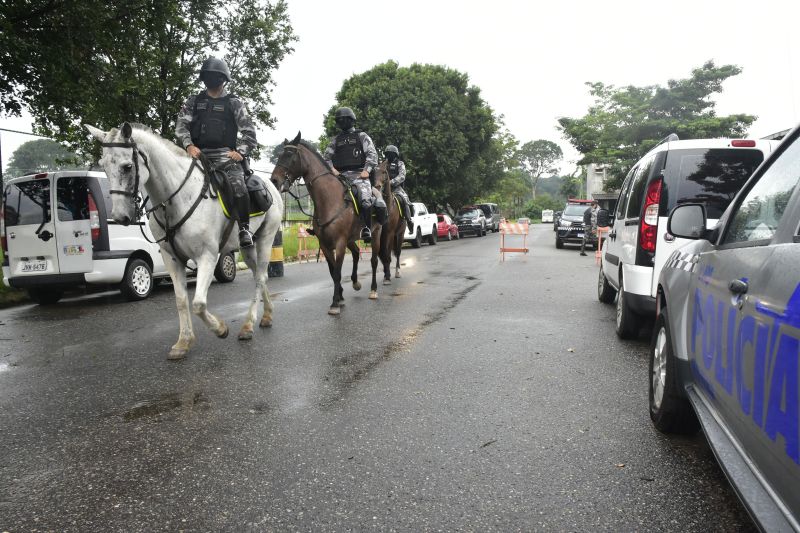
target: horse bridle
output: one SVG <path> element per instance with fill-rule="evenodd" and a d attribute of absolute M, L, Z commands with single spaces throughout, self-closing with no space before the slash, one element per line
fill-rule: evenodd
<path fill-rule="evenodd" d="M 145 167 L 150 172 L 147 156 L 143 152 L 139 151 L 137 144 L 132 139 L 127 142 L 100 142 L 101 146 L 105 148 L 131 148 L 134 168 L 134 185 L 131 191 L 126 190 L 112 189 L 108 190 L 110 194 L 117 194 L 130 197 L 134 207 L 135 215 L 137 219 L 141 216 L 144 205 L 144 201 L 140 203 L 139 186 L 140 179 L 139 164 L 139 157 L 141 157 Z"/>

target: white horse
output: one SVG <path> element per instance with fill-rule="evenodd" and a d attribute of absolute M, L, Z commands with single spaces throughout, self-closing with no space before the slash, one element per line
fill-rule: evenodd
<path fill-rule="evenodd" d="M 238 232 L 230 226 L 236 223 L 226 218 L 216 199 L 207 194 L 207 182 L 199 164 L 174 144 L 160 137 L 144 126 L 126 123 L 122 127 L 105 132 L 92 126 L 85 126 L 103 146 L 103 155 L 100 162 L 109 180 L 112 200 L 112 219 L 125 226 L 136 220 L 140 213 L 136 200 L 139 190 L 143 188 L 155 209 L 149 216 L 149 225 L 155 237 L 160 240 L 160 249 L 174 286 L 180 326 L 179 338 L 169 352 L 168 359 L 183 359 L 195 341 L 189 307 L 185 263 L 189 258 L 197 264 L 196 288 L 191 310 L 220 338 L 228 337 L 228 325 L 207 310 L 207 294 L 218 256 L 238 248 Z M 267 286 L 267 270 L 274 238 L 280 226 L 283 209 L 282 198 L 271 182 L 264 180 L 274 203 L 265 215 L 252 218 L 250 226 L 254 233 L 254 246 L 243 251 L 244 260 L 254 274 L 256 286 L 245 321 L 238 335 L 240 340 L 252 339 L 259 295 L 263 298 L 263 314 L 260 327 L 271 327 L 273 309 Z M 169 238 L 164 227 L 171 229 Z"/>

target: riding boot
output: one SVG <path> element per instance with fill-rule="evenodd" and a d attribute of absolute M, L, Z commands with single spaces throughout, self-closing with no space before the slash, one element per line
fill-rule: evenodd
<path fill-rule="evenodd" d="M 372 208 L 371 206 L 362 204 L 361 211 L 361 221 L 364 226 L 361 232 L 361 240 L 369 240 L 371 237 L 371 220 Z"/>
<path fill-rule="evenodd" d="M 235 199 L 237 211 L 239 227 L 239 242 L 240 248 L 247 248 L 253 246 L 253 236 L 249 229 L 249 199 L 247 195 L 245 195 Z"/>
<path fill-rule="evenodd" d="M 408 202 L 403 202 L 404 212 L 404 217 L 405 217 L 409 232 L 413 233 L 414 225 L 412 220 L 410 208 Z"/>

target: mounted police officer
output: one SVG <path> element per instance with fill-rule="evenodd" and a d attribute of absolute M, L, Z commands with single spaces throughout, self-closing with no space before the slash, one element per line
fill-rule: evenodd
<path fill-rule="evenodd" d="M 414 226 L 411 218 L 410 205 L 410 201 L 408 196 L 402 185 L 405 181 L 406 177 L 406 171 L 404 163 L 400 158 L 400 154 L 398 148 L 393 145 L 388 145 L 384 151 L 384 155 L 388 161 L 388 166 L 387 168 L 391 181 L 392 192 L 400 198 L 404 214 L 409 231 L 413 233 Z"/>
<path fill-rule="evenodd" d="M 378 156 L 373 142 L 367 133 L 354 128 L 356 117 L 352 109 L 345 107 L 339 107 L 335 113 L 335 121 L 340 133 L 331 139 L 324 155 L 324 159 L 335 175 L 341 174 L 358 188 L 361 219 L 365 227 L 362 231 L 362 238 L 369 238 L 371 234 L 371 208 L 375 206 L 378 223 L 385 224 L 387 217 L 387 207 L 381 196 L 373 193 L 373 189 L 370 181 L 370 174 L 378 164 Z"/>
<path fill-rule="evenodd" d="M 229 161 L 243 162 L 245 157 L 257 146 L 255 127 L 243 103 L 234 95 L 226 92 L 225 83 L 231 81 L 229 68 L 224 60 L 209 56 L 202 64 L 200 72 L 200 79 L 207 89 L 188 98 L 178 115 L 175 133 L 177 140 L 192 158 L 199 158 L 201 151 L 214 163 L 219 164 Z M 244 170 L 241 164 L 227 166 L 226 172 L 234 197 L 234 206 L 239 226 L 239 244 L 242 249 L 253 245 L 252 234 L 249 229 L 249 198 L 244 176 Z"/>

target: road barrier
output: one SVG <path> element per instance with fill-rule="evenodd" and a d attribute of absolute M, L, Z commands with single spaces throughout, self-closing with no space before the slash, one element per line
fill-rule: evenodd
<path fill-rule="evenodd" d="M 609 234 L 611 228 L 607 226 L 597 227 L 597 239 L 595 249 L 595 255 L 596 265 L 601 265 L 602 245 L 603 238 Z"/>
<path fill-rule="evenodd" d="M 509 253 L 513 252 L 518 253 L 528 253 L 529 249 L 527 248 L 526 241 L 529 230 L 529 225 L 526 223 L 522 223 L 500 222 L 500 230 L 501 238 L 500 249 L 502 261 L 505 261 L 505 253 Z M 522 235 L 523 239 L 522 248 L 508 247 L 505 246 L 505 235 Z"/>
<path fill-rule="evenodd" d="M 298 262 L 302 263 L 302 262 L 305 257 L 306 262 L 310 262 L 310 257 L 316 254 L 316 261 L 319 262 L 320 256 L 320 250 L 310 250 L 307 244 L 307 239 L 311 237 L 304 224 L 299 224 L 297 236 L 298 238 Z"/>
<path fill-rule="evenodd" d="M 275 236 L 272 247 L 270 261 L 268 265 L 268 277 L 272 278 L 275 277 L 283 277 L 284 274 L 283 253 L 282 230 L 279 229 Z"/>

